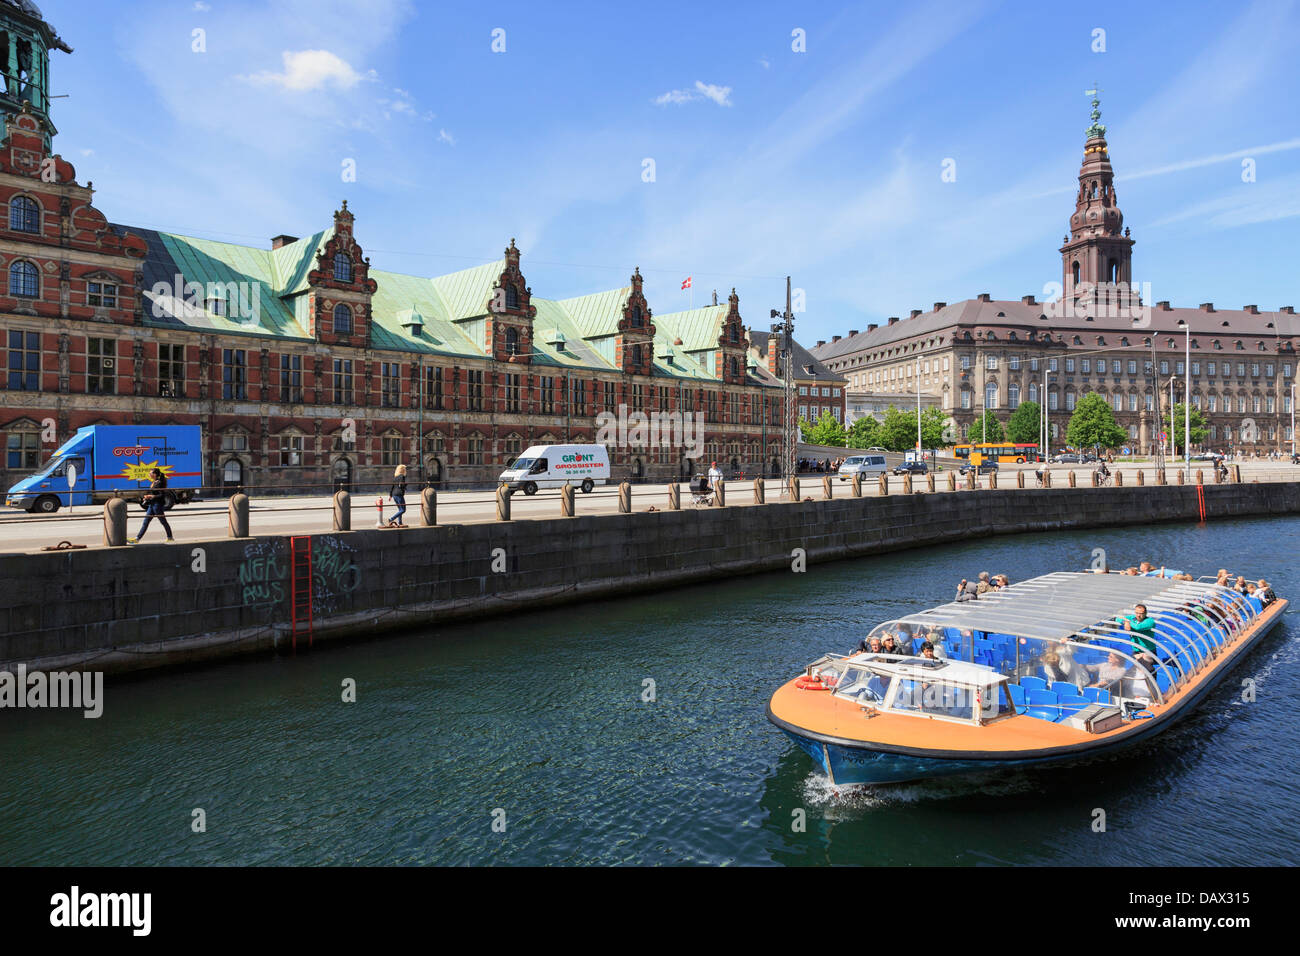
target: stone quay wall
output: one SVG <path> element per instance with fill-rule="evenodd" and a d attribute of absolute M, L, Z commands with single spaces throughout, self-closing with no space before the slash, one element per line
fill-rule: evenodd
<path fill-rule="evenodd" d="M 287 535 L 0 556 L 0 670 L 24 663 L 30 668 L 128 671 L 288 649 L 309 640 L 368 637 L 374 633 L 689 584 L 706 579 L 790 568 L 797 548 L 809 564 L 1002 534 L 1198 520 L 1198 485 L 989 490 L 821 500 L 821 487 L 804 485 L 815 500 L 754 502 L 747 484 L 728 485 L 726 507 L 562 518 L 535 519 L 327 533 L 295 538 L 301 564 L 311 551 L 310 620 L 293 627 L 294 547 Z M 1300 513 L 1300 482 L 1202 485 L 1207 520 Z"/>

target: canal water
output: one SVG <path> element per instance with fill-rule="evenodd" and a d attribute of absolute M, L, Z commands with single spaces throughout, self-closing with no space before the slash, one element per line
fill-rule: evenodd
<path fill-rule="evenodd" d="M 837 792 L 763 715 L 772 690 L 821 652 L 849 650 L 868 624 L 951 599 L 957 580 L 986 570 L 1020 579 L 1059 569 L 1082 569 L 1102 547 L 1115 567 L 1146 559 L 1206 575 L 1221 566 L 1269 578 L 1282 597 L 1300 597 L 1294 553 L 1300 518 L 1090 531 L 992 538 L 610 601 L 517 615 L 316 651 L 296 658 L 250 660 L 110 684 L 100 720 L 63 712 L 5 711 L 0 717 L 0 864 L 895 864 L 1095 864 L 1108 865 L 1279 864 L 1300 860 L 1300 840 L 1289 813 L 1300 801 L 1300 646 L 1293 612 L 1183 724 L 1125 755 L 1070 768 L 984 775 L 931 783 Z M 1255 680 L 1256 702 L 1241 700 L 1244 678 Z M 341 701 L 346 679 L 356 680 L 356 703 Z M 203 812 L 207 832 L 193 832 L 196 809 Z"/>

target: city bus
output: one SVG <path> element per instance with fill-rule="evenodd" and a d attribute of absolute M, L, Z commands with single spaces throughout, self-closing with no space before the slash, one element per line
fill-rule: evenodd
<path fill-rule="evenodd" d="M 1040 447 L 1034 443 L 1021 443 L 1003 442 L 1001 443 L 989 443 L 959 444 L 954 446 L 953 452 L 956 457 L 970 460 L 977 465 L 986 459 L 1001 462 L 1036 462 L 1042 459 Z"/>

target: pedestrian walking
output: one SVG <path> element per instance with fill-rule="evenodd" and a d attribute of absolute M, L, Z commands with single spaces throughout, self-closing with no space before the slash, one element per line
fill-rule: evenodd
<path fill-rule="evenodd" d="M 393 483 L 390 489 L 390 497 L 396 507 L 396 511 L 388 521 L 388 527 L 406 527 L 401 520 L 406 510 L 406 480 L 407 466 L 403 464 L 397 464 L 394 474 Z"/>
<path fill-rule="evenodd" d="M 174 542 L 172 530 L 165 516 L 167 479 L 160 469 L 155 468 L 150 471 L 151 484 L 149 492 L 141 498 L 146 510 L 145 516 L 137 536 L 128 539 L 128 543 L 134 545 L 142 538 L 152 519 L 157 517 L 166 534 L 166 542 Z"/>

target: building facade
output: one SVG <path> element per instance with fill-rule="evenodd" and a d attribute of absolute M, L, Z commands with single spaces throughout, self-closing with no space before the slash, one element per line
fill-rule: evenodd
<path fill-rule="evenodd" d="M 1098 103 L 1094 98 L 1069 234 L 1060 248 L 1062 270 L 1061 297 L 1041 303 L 1032 294 L 1017 301 L 994 301 L 988 293 L 950 305 L 944 302 L 822 344 L 811 350 L 831 371 L 847 377 L 851 407 L 857 393 L 897 395 L 899 407 L 915 402 L 917 387 L 950 415 L 962 434 L 989 409 L 1004 421 L 1023 400 L 1046 403 L 1051 443 L 1060 445 L 1077 400 L 1091 391 L 1105 397 L 1135 452 L 1154 453 L 1161 445 L 1156 390 L 1162 417 L 1169 415 L 1171 379 L 1176 403 L 1183 403 L 1185 385 L 1190 382 L 1191 402 L 1208 420 L 1207 448 L 1251 454 L 1291 450 L 1299 326 L 1292 305 L 1265 312 L 1253 304 L 1227 311 L 1207 302 L 1196 308 L 1176 308 L 1167 301 L 1144 302 L 1132 273 L 1132 238 L 1118 206 L 1113 172 Z"/>
<path fill-rule="evenodd" d="M 491 484 L 509 461 L 533 443 L 606 441 L 616 478 L 669 478 L 694 473 L 702 457 L 751 471 L 780 457 L 782 406 L 780 383 L 752 353 L 735 289 L 726 302 L 664 316 L 653 313 L 636 269 L 624 287 L 561 301 L 534 295 L 513 239 L 499 260 L 441 277 L 409 276 L 371 268 L 345 200 L 328 226 L 310 237 L 276 236 L 266 249 L 210 241 L 108 222 L 70 164 L 54 152 L 46 91 L 50 50 L 71 52 L 26 0 L 0 0 L 0 59 L 8 64 L 4 143 L 0 145 L 0 263 L 7 278 L 0 292 L 0 433 L 5 451 L 0 477 L 5 487 L 38 466 L 80 427 L 91 424 L 193 424 L 201 427 L 209 488 L 325 492 L 337 487 L 384 487 L 396 464 L 406 463 L 413 477 L 441 485 Z M 679 427 L 638 428 L 651 417 Z"/>

